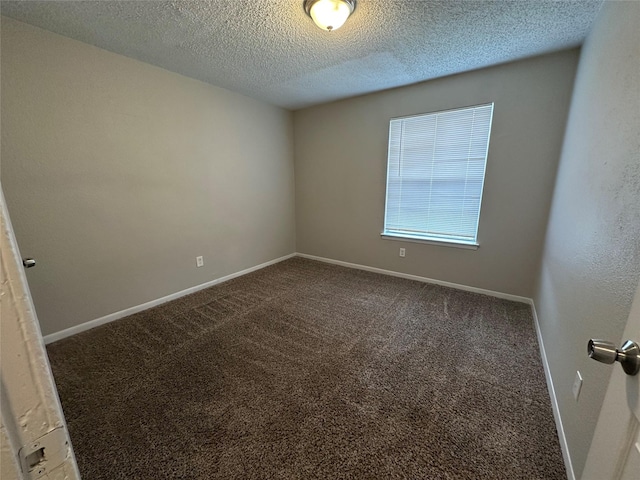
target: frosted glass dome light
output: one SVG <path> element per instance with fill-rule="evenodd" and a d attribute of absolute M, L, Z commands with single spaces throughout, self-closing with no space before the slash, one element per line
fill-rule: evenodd
<path fill-rule="evenodd" d="M 305 0 L 304 4 L 304 8 L 306 12 L 313 20 L 318 27 L 327 31 L 332 31 L 341 27 L 354 10 L 355 6 L 355 0 Z"/>

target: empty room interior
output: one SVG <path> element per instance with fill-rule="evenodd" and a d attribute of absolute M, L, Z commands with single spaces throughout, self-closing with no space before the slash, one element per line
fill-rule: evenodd
<path fill-rule="evenodd" d="M 181 1 L 1 1 L 1 53 L 2 321 L 0 335 L 1 479 L 419 479 L 637 479 L 640 466 L 640 194 L 640 1 L 428 0 L 187 0 Z"/>

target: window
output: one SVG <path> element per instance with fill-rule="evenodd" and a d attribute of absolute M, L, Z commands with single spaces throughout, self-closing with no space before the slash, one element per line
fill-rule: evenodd
<path fill-rule="evenodd" d="M 383 236 L 400 237 L 407 239 L 452 243 L 477 246 L 477 233 L 493 109 L 493 103 L 466 108 L 394 119 L 390 120 L 385 220 Z"/>

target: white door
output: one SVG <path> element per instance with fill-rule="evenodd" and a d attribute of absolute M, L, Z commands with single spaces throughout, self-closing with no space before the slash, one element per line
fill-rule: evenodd
<path fill-rule="evenodd" d="M 610 367 L 603 365 L 603 368 L 614 368 L 589 452 L 582 480 L 640 480 L 640 373 L 634 376 L 626 375 L 617 363 Z M 640 344 L 640 284 L 635 295 L 622 341 L 631 340 Z"/>
<path fill-rule="evenodd" d="M 55 385 L 51 373 L 43 341 L 33 306 L 22 263 L 11 225 L 2 191 L 0 186 L 0 215 L 1 219 L 0 246 L 1 267 L 0 274 L 0 432 L 0 479 L 5 480 L 76 480 L 80 479 Z"/>

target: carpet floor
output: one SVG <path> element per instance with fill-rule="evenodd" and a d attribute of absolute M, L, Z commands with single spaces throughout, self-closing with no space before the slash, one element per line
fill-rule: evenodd
<path fill-rule="evenodd" d="M 241 479 L 566 479 L 529 305 L 303 259 L 295 258 L 49 345 L 48 352 L 82 476 L 84 480 Z"/>

